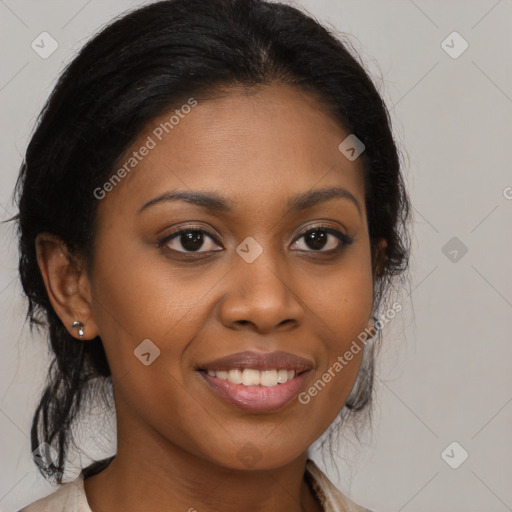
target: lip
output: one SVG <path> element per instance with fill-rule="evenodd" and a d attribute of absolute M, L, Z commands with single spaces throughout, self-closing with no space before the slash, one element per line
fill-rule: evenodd
<path fill-rule="evenodd" d="M 236 353 L 208 362 L 202 363 L 196 366 L 196 370 L 201 370 L 226 371 L 232 369 L 254 369 L 262 371 L 273 369 L 278 369 L 294 370 L 299 373 L 312 369 L 314 365 L 312 362 L 304 358 L 282 351 L 267 352 L 245 351 Z"/>
<path fill-rule="evenodd" d="M 263 352 L 245 351 L 200 364 L 196 369 L 197 373 L 214 393 L 232 405 L 240 409 L 255 412 L 272 412 L 289 404 L 299 393 L 307 376 L 314 367 L 312 362 L 304 358 L 283 351 Z M 281 369 L 292 370 L 296 371 L 296 376 L 292 379 L 283 384 L 267 387 L 258 385 L 254 386 L 248 386 L 237 384 L 209 375 L 206 370 L 221 371 L 227 371 L 233 369 L 253 369 L 262 371 L 273 369 Z"/>
<path fill-rule="evenodd" d="M 203 379 L 212 391 L 232 405 L 240 409 L 253 412 L 272 412 L 285 406 L 291 402 L 299 393 L 310 370 L 306 370 L 285 383 L 270 387 L 258 386 L 246 386 L 241 384 L 237 384 L 211 376 L 207 373 L 203 371 L 198 371 L 199 376 Z"/>

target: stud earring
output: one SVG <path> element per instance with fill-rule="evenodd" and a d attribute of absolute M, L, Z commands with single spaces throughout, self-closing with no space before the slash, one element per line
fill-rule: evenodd
<path fill-rule="evenodd" d="M 74 321 L 72 325 L 72 328 L 78 328 L 78 334 L 80 338 L 81 339 L 82 339 L 84 334 L 84 324 L 78 321 Z"/>

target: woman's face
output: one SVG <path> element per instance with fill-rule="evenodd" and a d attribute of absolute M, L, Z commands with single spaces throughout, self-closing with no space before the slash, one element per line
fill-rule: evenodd
<path fill-rule="evenodd" d="M 348 135 L 310 96 L 282 84 L 246 91 L 234 89 L 220 99 L 204 101 L 180 111 L 179 121 L 167 133 L 161 126 L 174 112 L 169 112 L 149 124 L 122 161 L 119 168 L 133 156 L 138 164 L 100 201 L 94 265 L 91 277 L 92 311 L 113 375 L 118 426 L 124 437 L 157 438 L 159 446 L 170 446 L 227 468 L 276 468 L 299 457 L 329 426 L 344 405 L 359 371 L 361 351 L 339 371 L 332 369 L 367 325 L 372 313 L 372 272 L 365 206 L 362 161 L 349 161 L 337 147 Z M 323 197 L 313 195 L 314 191 L 337 188 L 339 193 Z M 315 395 L 308 389 L 325 376 Z M 188 194 L 189 200 L 171 197 L 176 193 Z"/>

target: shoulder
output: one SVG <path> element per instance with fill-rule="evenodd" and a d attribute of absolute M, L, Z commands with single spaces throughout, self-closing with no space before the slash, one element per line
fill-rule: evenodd
<path fill-rule="evenodd" d="M 75 480 L 60 485 L 58 489 L 53 493 L 30 504 L 17 512 L 92 512 L 87 502 L 83 484 L 83 477 L 81 473 Z"/>
<path fill-rule="evenodd" d="M 313 490 L 321 504 L 325 512 L 372 512 L 363 507 L 357 505 L 339 491 L 312 459 L 308 459 L 306 465 L 306 471 Z"/>

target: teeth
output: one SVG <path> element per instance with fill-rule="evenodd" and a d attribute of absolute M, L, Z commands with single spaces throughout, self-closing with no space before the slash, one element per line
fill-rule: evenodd
<path fill-rule="evenodd" d="M 242 382 L 242 371 L 239 369 L 232 369 L 234 370 L 229 370 L 227 378 L 230 382 L 237 384 L 241 384 Z"/>
<path fill-rule="evenodd" d="M 276 386 L 278 382 L 278 371 L 276 370 L 269 370 L 261 372 L 260 381 L 260 385 L 267 387 L 269 387 Z"/>
<path fill-rule="evenodd" d="M 286 370 L 279 370 L 277 373 L 276 378 L 278 383 L 284 383 L 291 379 L 290 378 L 288 375 L 288 371 Z M 293 378 L 293 373 L 292 376 L 291 378 Z"/>
<path fill-rule="evenodd" d="M 256 385 L 260 385 L 260 373 L 258 370 L 250 369 L 244 369 L 242 373 L 242 384 L 246 386 Z"/>
<path fill-rule="evenodd" d="M 234 369 L 227 371 L 219 371 L 207 370 L 208 375 L 237 384 L 241 384 L 247 386 L 257 386 L 272 387 L 279 384 L 283 384 L 294 378 L 296 374 L 295 370 L 275 369 L 261 371 L 253 369 L 244 369 L 243 371 L 239 369 Z"/>

